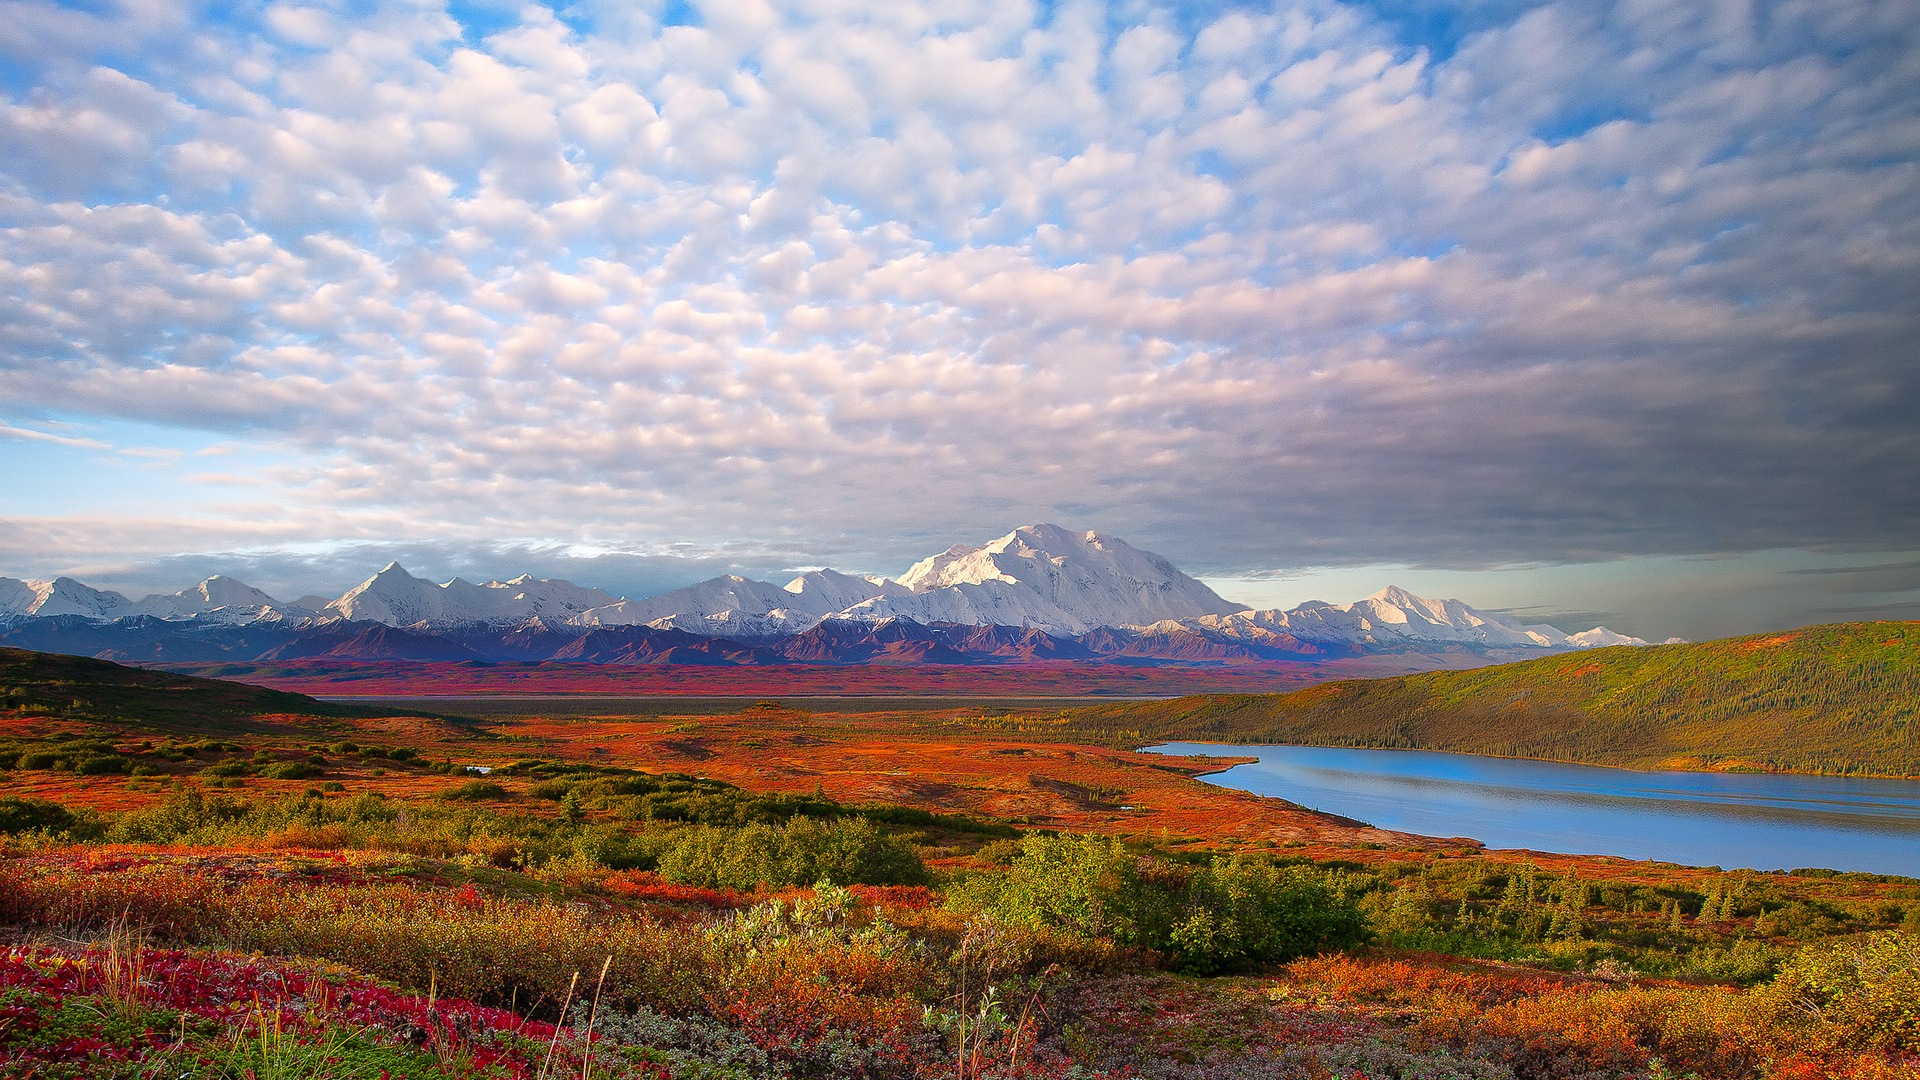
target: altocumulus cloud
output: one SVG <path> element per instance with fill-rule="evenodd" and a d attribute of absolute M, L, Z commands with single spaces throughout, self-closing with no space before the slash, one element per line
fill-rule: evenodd
<path fill-rule="evenodd" d="M 1452 566 L 1786 548 L 1908 549 L 1920 531 L 1920 6 L 1910 1 L 1373 5 L 1310 1 L 1273 7 L 711 2 L 452 10 L 430 4 L 0 8 L 0 428 L 16 451 L 88 442 L 119 423 L 187 429 L 221 445 L 226 495 L 137 516 L 107 497 L 50 513 L 9 500 L 0 542 L 21 566 L 51 545 L 107 558 L 300 542 L 589 543 L 627 552 L 765 538 L 768 560 L 850 553 L 882 568 L 947 540 L 1053 518 L 1178 548 L 1190 570 L 1222 572 L 1390 560 Z"/>

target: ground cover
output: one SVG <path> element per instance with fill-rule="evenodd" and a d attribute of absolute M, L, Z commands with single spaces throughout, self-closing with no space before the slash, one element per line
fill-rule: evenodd
<path fill-rule="evenodd" d="M 1218 695 L 1090 708 L 1059 719 L 1054 728 L 1089 738 L 1155 740 L 1176 736 L 1207 741 L 1416 748 L 1645 768 L 1729 769 L 1920 777 L 1920 622 L 1875 622 L 1831 625 L 1703 643 L 1602 649 L 1476 669 L 1332 683 L 1280 695 Z"/>
<path fill-rule="evenodd" d="M 1154 697 L 1209 692 L 1277 692 L 1338 678 L 1359 678 L 1486 663 L 1484 656 L 1464 653 L 1389 655 L 1305 662 L 1269 661 L 1224 664 L 1141 665 L 1076 661 L 1044 661 L 983 665 L 825 665 L 727 666 L 656 664 L 374 661 L 307 661 L 264 664 L 213 662 L 168 665 L 166 670 L 308 694 L 382 696 L 592 694 L 599 695 L 768 697 L 841 695 L 1058 696 Z"/>
<path fill-rule="evenodd" d="M 1382 832 L 1195 781 L 1193 764 L 1057 736 L 1058 717 L 981 703 L 843 712 L 763 701 L 711 715 L 279 716 L 196 737 L 116 711 L 16 709 L 5 714 L 0 779 L 0 934 L 19 954 L 0 1019 L 0 1048 L 31 1075 L 162 1075 L 186 1057 L 205 1075 L 260 1076 L 273 1053 L 288 1075 L 475 1075 L 483 1051 L 498 1075 L 991 1077 L 1892 1077 L 1920 1067 L 1920 881 L 1855 874 L 1764 874 L 1516 852 Z M 129 1014 L 99 973 L 139 948 L 166 970 L 208 971 L 203 994 L 227 1011 L 191 1014 L 155 985 Z M 252 999 L 225 975 L 251 964 L 295 991 Z M 358 990 L 318 989 L 313 980 L 390 995 L 378 1016 L 339 1012 Z M 443 1037 L 418 1019 L 437 1009 L 462 1019 Z M 336 1072 L 297 1072 L 296 1064 L 332 1056 Z M 66 967 L 94 973 L 42 986 Z"/>

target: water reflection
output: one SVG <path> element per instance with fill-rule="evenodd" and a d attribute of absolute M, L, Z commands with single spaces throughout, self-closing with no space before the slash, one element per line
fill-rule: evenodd
<path fill-rule="evenodd" d="M 1920 876 L 1920 782 L 1858 778 L 1636 771 L 1430 752 L 1279 746 L 1232 747 L 1177 743 L 1151 749 L 1168 754 L 1245 754 L 1261 760 L 1204 779 L 1233 788 L 1269 795 L 1387 828 L 1435 836 L 1470 836 L 1494 847 L 1648 858 L 1693 864 L 1766 869 L 1816 867 Z"/>

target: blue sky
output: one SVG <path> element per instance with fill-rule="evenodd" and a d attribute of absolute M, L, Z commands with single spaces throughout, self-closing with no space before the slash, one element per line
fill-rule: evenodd
<path fill-rule="evenodd" d="M 1864 3 L 1048 4 L 817 3 L 225 5 L 0 5 L 0 573 L 172 591 L 218 569 L 278 593 L 337 591 L 396 554 L 421 573 L 508 576 L 531 569 L 638 594 L 728 569 L 767 576 L 803 564 L 895 573 L 923 554 L 1041 520 L 1125 536 L 1251 603 L 1349 600 L 1388 583 L 1651 635 L 1702 636 L 1864 615 L 1920 617 L 1920 3 Z"/>

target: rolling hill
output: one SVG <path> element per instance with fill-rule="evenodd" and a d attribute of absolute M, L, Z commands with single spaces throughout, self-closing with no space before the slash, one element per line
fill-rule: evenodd
<path fill-rule="evenodd" d="M 304 695 L 232 682 L 139 669 L 89 658 L 0 647 L 0 714 L 88 722 L 134 721 L 143 726 L 198 735 L 248 729 L 256 717 L 286 716 L 333 718 L 378 715 L 376 710 L 327 702 Z"/>
<path fill-rule="evenodd" d="M 1920 622 L 1874 622 L 1830 625 L 1694 644 L 1607 648 L 1476 669 L 1332 683 L 1273 695 L 1212 695 L 1076 710 L 1065 717 L 1066 725 L 1119 737 L 1427 749 L 1642 768 L 1734 769 L 1920 776 Z"/>

